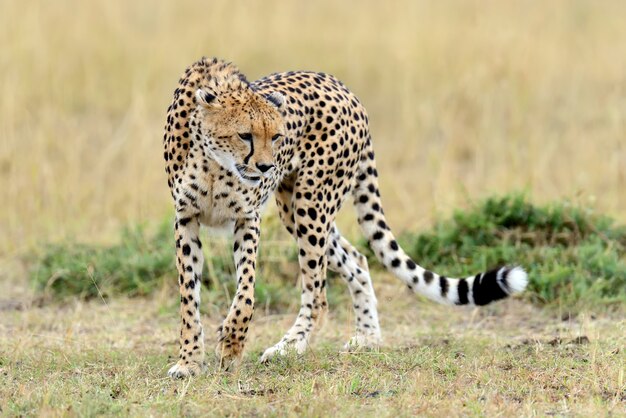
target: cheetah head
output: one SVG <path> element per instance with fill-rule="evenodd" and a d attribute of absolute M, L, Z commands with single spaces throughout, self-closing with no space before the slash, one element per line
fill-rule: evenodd
<path fill-rule="evenodd" d="M 195 116 L 197 128 L 206 151 L 213 159 L 223 167 L 236 174 L 243 183 L 253 187 L 259 185 L 263 177 L 269 177 L 275 169 L 274 150 L 284 136 L 284 124 L 282 114 L 285 98 L 281 93 L 273 93 L 269 95 L 262 95 L 243 85 L 241 88 L 228 90 L 220 93 L 209 87 L 200 88 L 196 92 L 197 107 Z"/>

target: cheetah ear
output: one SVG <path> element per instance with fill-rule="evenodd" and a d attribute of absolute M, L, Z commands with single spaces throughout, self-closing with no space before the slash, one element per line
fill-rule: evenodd
<path fill-rule="evenodd" d="M 208 109 L 218 109 L 222 107 L 219 103 L 215 94 L 211 91 L 207 89 L 197 89 L 196 92 L 196 98 L 198 103 L 204 107 Z"/>
<path fill-rule="evenodd" d="M 273 92 L 264 96 L 266 100 L 267 100 L 274 106 L 278 109 L 281 110 L 285 102 L 285 99 L 284 95 L 278 92 Z"/>

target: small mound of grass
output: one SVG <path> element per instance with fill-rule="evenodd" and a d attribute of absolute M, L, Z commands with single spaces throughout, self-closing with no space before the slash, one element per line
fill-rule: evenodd
<path fill-rule="evenodd" d="M 175 269 L 171 225 L 163 223 L 154 234 L 148 236 L 144 227 L 124 228 L 118 244 L 106 246 L 69 242 L 48 245 L 41 249 L 39 257 L 31 271 L 31 279 L 37 288 L 59 298 L 76 295 L 85 298 L 123 294 L 130 296 L 137 296 L 149 294 L 154 290 L 156 284 L 166 275 L 171 275 Z"/>
<path fill-rule="evenodd" d="M 530 281 L 527 293 L 535 303 L 556 303 L 568 307 L 581 306 L 623 304 L 626 300 L 626 228 L 615 226 L 613 220 L 605 216 L 594 214 L 591 210 L 564 202 L 543 206 L 532 205 L 523 194 L 489 198 L 467 211 L 456 211 L 451 219 L 438 222 L 431 230 L 421 234 L 404 233 L 399 240 L 410 256 L 424 266 L 451 276 L 466 276 L 498 265 L 519 264 L 528 271 Z"/>
<path fill-rule="evenodd" d="M 581 307 L 623 305 L 626 300 L 626 228 L 616 226 L 610 218 L 595 214 L 590 210 L 564 202 L 543 206 L 532 205 L 522 194 L 487 199 L 466 211 L 457 211 L 450 219 L 437 222 L 431 230 L 420 234 L 404 233 L 398 240 L 412 258 L 425 267 L 450 276 L 466 276 L 498 265 L 519 264 L 528 270 L 530 281 L 526 297 L 536 303 L 564 306 L 571 310 Z M 37 288 L 57 298 L 77 295 L 86 298 L 120 295 L 135 296 L 146 295 L 165 284 L 176 288 L 176 268 L 174 263 L 173 230 L 171 222 L 165 222 L 151 235 L 142 227 L 125 229 L 118 244 L 110 246 L 64 243 L 46 246 L 34 262 L 31 277 Z M 258 266 L 257 302 L 269 309 L 279 310 L 288 306 L 297 298 L 298 290 L 294 283 L 298 273 L 296 249 L 290 239 L 278 233 L 283 230 L 276 218 L 265 219 Z M 234 294 L 235 282 L 230 239 L 212 237 L 205 241 L 205 268 L 203 279 L 210 298 L 219 294 Z M 365 243 L 360 243 L 372 266 L 378 265 Z M 330 297 L 340 297 L 332 292 Z"/>
<path fill-rule="evenodd" d="M 67 242 L 47 245 L 40 250 L 37 258 L 32 261 L 30 278 L 38 290 L 55 299 L 76 296 L 85 299 L 123 295 L 131 297 L 147 295 L 164 286 L 177 287 L 177 276 L 175 262 L 174 233 L 172 221 L 165 221 L 153 232 L 149 233 L 143 225 L 124 229 L 117 244 L 106 246 L 102 245 Z M 290 280 L 293 285 L 297 272 L 295 249 L 272 241 L 262 244 L 259 275 L 272 276 L 269 283 L 262 282 L 257 285 L 257 302 L 273 309 L 279 309 L 283 300 L 292 299 L 284 296 L 286 290 L 280 284 Z M 205 260 L 202 277 L 204 288 L 213 291 L 217 295 L 234 294 L 236 285 L 234 265 L 232 257 L 232 245 L 226 237 L 217 236 L 210 239 L 203 237 Z"/>

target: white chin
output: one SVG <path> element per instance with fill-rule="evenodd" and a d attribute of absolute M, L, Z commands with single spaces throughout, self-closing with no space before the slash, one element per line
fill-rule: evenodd
<path fill-rule="evenodd" d="M 245 185 L 254 187 L 259 185 L 261 181 L 261 177 L 252 177 L 247 175 L 243 173 L 235 167 L 234 170 L 240 181 Z"/>
<path fill-rule="evenodd" d="M 244 184 L 255 187 L 259 185 L 261 181 L 261 179 L 260 178 L 252 180 L 253 179 L 248 179 L 241 176 L 238 177 L 240 177 L 240 181 Z"/>
<path fill-rule="evenodd" d="M 237 176 L 241 183 L 251 187 L 255 187 L 259 185 L 261 181 L 261 177 L 251 177 L 244 174 L 240 172 L 237 168 L 236 164 L 231 160 L 221 153 L 210 150 L 210 154 L 213 159 L 220 165 L 224 168 L 232 172 Z"/>

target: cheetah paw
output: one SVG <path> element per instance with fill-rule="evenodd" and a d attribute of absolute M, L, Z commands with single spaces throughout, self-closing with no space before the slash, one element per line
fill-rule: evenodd
<path fill-rule="evenodd" d="M 277 355 L 282 356 L 293 350 L 298 354 L 301 354 L 305 352 L 308 344 L 305 338 L 297 341 L 282 341 L 271 347 L 265 350 L 260 360 L 261 363 L 268 363 L 271 359 Z"/>
<path fill-rule="evenodd" d="M 223 371 L 232 371 L 236 369 L 240 364 L 243 352 L 243 346 L 238 345 L 232 345 L 227 349 L 223 341 L 218 343 L 216 347 L 215 352 L 219 361 L 220 366 Z"/>
<path fill-rule="evenodd" d="M 344 346 L 344 350 L 351 352 L 369 350 L 374 350 L 378 348 L 382 343 L 382 339 L 380 335 L 372 334 L 359 334 L 352 337 Z"/>
<path fill-rule="evenodd" d="M 169 376 L 176 379 L 181 379 L 201 374 L 204 369 L 204 365 L 200 365 L 199 363 L 194 361 L 187 364 L 183 364 L 179 360 L 179 362 L 170 368 L 168 372 Z"/>

